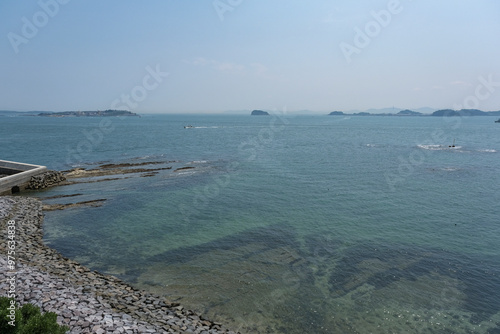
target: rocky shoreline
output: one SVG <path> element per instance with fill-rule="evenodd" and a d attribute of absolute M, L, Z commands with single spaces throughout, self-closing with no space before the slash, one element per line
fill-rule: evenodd
<path fill-rule="evenodd" d="M 201 316 L 161 297 L 138 290 L 116 278 L 93 271 L 63 256 L 43 243 L 43 220 L 42 205 L 39 200 L 32 198 L 2 196 L 0 200 L 0 228 L 4 242 L 0 243 L 0 277 L 7 278 L 15 277 L 15 293 L 18 306 L 28 302 L 40 307 L 43 312 L 53 312 L 57 314 L 58 323 L 69 326 L 69 333 L 173 333 L 235 333 L 222 325 L 205 319 Z M 15 221 L 15 247 L 16 269 L 12 271 L 8 269 L 7 256 L 7 225 L 9 221 Z M 0 295 L 7 295 L 12 286 L 5 278 L 0 283 Z"/>

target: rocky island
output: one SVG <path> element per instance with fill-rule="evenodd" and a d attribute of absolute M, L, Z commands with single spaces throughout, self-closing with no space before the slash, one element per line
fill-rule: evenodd
<path fill-rule="evenodd" d="M 253 110 L 251 113 L 251 115 L 269 115 L 269 113 L 261 110 Z"/>
<path fill-rule="evenodd" d="M 445 109 L 441 110 L 437 110 L 430 116 L 448 117 L 464 116 L 462 117 L 470 116 L 500 116 L 500 111 L 485 111 L 474 109 L 466 109 L 456 110 L 448 109 Z"/>
<path fill-rule="evenodd" d="M 114 116 L 112 117 L 125 116 L 140 116 L 137 114 L 129 111 L 123 110 L 113 110 L 110 109 L 102 111 L 100 110 L 94 111 L 75 111 L 53 112 L 43 112 L 38 114 L 37 116 L 50 117 L 109 117 Z"/>
<path fill-rule="evenodd" d="M 397 115 L 402 116 L 422 116 L 423 114 L 419 112 L 414 111 L 407 109 L 399 111 Z"/>
<path fill-rule="evenodd" d="M 426 114 L 419 112 L 407 109 L 399 111 L 398 113 L 375 113 L 365 112 L 349 113 L 345 113 L 341 111 L 333 111 L 328 114 L 330 116 L 428 116 L 451 117 L 458 116 L 462 117 L 477 116 L 500 116 L 500 111 L 483 111 L 475 109 L 463 109 L 459 110 L 445 109 L 435 111 L 431 114 Z"/>

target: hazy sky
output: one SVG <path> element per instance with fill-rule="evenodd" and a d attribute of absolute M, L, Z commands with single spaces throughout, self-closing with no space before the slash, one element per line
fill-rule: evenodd
<path fill-rule="evenodd" d="M 1 0 L 0 5 L 0 68 L 0 110 L 91 110 L 115 108 L 141 112 L 217 112 L 247 109 L 310 110 L 318 112 L 389 107 L 410 108 L 427 107 L 440 108 L 475 107 L 485 110 L 500 110 L 500 0 L 381 0 L 324 0 L 202 0 L 198 1 L 164 0 L 135 1 L 127 0 Z"/>

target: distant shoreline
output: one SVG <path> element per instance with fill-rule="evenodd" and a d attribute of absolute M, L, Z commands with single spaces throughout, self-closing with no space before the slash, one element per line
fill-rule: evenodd
<path fill-rule="evenodd" d="M 34 116 L 49 117 L 114 117 L 123 116 L 132 117 L 136 116 L 140 117 L 140 115 L 124 110 L 106 110 L 102 111 L 98 110 L 96 111 L 76 111 L 54 112 L 43 112 Z"/>
<path fill-rule="evenodd" d="M 426 114 L 406 109 L 399 112 L 395 114 L 391 113 L 382 113 L 374 114 L 367 112 L 363 112 L 348 114 L 341 111 L 334 111 L 328 114 L 330 116 L 394 116 L 407 117 L 411 116 L 424 117 L 428 116 L 435 117 L 461 117 L 484 116 L 500 116 L 500 111 L 489 111 L 487 112 L 476 109 L 463 109 L 459 110 L 445 109 L 438 110 L 430 114 Z"/>
<path fill-rule="evenodd" d="M 293 111 L 289 111 L 285 113 L 279 113 L 283 116 L 287 115 L 294 116 L 377 116 L 416 116 L 455 117 L 488 116 L 500 117 L 500 110 L 496 111 L 484 111 L 477 109 L 463 109 L 459 110 L 447 109 L 431 110 L 424 112 L 407 109 L 402 109 L 394 108 L 400 112 L 386 112 L 390 109 L 386 108 L 384 109 L 369 109 L 365 111 L 352 110 L 348 111 L 317 112 L 309 110 Z M 0 110 L 0 116 L 15 117 L 21 116 L 52 117 L 142 117 L 140 114 L 124 110 L 71 111 L 56 112 L 50 111 L 20 111 Z M 235 111 L 232 113 L 189 113 L 185 114 L 180 112 L 174 113 L 143 113 L 142 115 L 162 115 L 209 116 L 226 116 L 274 115 L 273 111 L 256 110 L 252 111 Z M 415 110 L 426 109 L 424 108 L 419 108 Z"/>

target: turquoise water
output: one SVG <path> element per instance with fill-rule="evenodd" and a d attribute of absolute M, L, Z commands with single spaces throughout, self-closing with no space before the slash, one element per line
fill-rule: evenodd
<path fill-rule="evenodd" d="M 46 203 L 107 199 L 102 207 L 73 209 L 46 213 L 45 241 L 62 253 L 96 270 L 117 276 L 139 287 L 165 296 L 244 332 L 259 333 L 500 333 L 500 222 L 497 208 L 500 201 L 500 129 L 493 118 L 382 117 L 286 116 L 279 113 L 271 117 L 158 115 L 135 118 L 112 118 L 109 124 L 90 118 L 68 118 L 2 117 L 0 124 L 2 159 L 41 164 L 59 170 L 110 163 L 155 161 L 163 163 L 146 167 L 174 167 L 152 176 L 58 187 L 32 195 L 40 197 L 79 193 L 78 197 L 50 200 Z M 173 173 L 174 169 L 187 166 L 195 168 Z M 183 129 L 190 123 L 196 128 Z"/>

